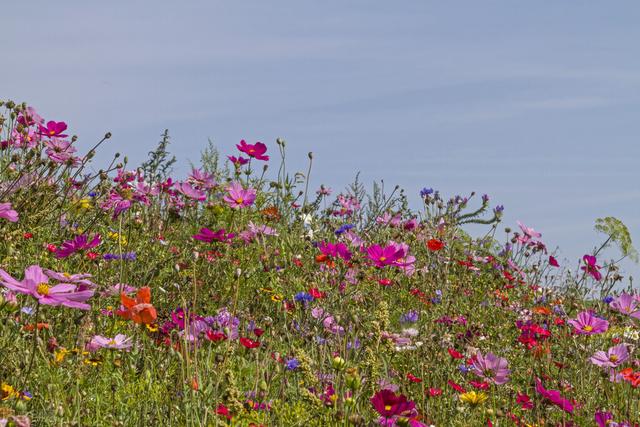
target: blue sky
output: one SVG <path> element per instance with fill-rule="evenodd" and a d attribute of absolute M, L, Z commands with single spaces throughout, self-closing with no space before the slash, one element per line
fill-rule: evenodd
<path fill-rule="evenodd" d="M 636 1 L 600 2 L 426 1 L 387 2 L 359 1 L 206 1 L 178 2 L 136 1 L 117 2 L 51 1 L 11 2 L 3 5 L 3 29 L 0 35 L 4 53 L 0 85 L 0 98 L 29 102 L 48 118 L 67 121 L 83 147 L 89 147 L 108 130 L 114 135 L 102 152 L 103 161 L 116 151 L 126 153 L 134 164 L 140 162 L 168 127 L 184 173 L 210 138 L 227 154 L 240 139 L 266 142 L 273 150 L 277 136 L 287 139 L 292 168 L 304 169 L 307 151 L 316 153 L 312 184 L 324 183 L 339 191 L 360 170 L 365 182 L 383 178 L 388 185 L 399 184 L 415 196 L 424 185 L 449 193 L 484 192 L 506 207 L 505 226 L 519 219 L 541 231 L 545 241 L 573 262 L 600 241 L 593 229 L 594 218 L 611 215 L 624 220 L 636 240 L 640 240 L 640 119 L 640 4 Z M 628 263 L 624 266 L 640 279 L 640 268 Z"/>

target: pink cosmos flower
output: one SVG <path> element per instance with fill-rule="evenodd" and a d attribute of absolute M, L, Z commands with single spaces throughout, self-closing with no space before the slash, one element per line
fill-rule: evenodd
<path fill-rule="evenodd" d="M 231 161 L 234 165 L 239 166 L 241 166 L 246 164 L 250 161 L 240 156 L 239 157 L 231 156 L 227 156 L 230 162 Z"/>
<path fill-rule="evenodd" d="M 409 413 L 415 408 L 415 403 L 407 400 L 406 396 L 401 394 L 397 396 L 392 390 L 384 389 L 377 392 L 370 400 L 374 408 L 382 417 L 389 418 L 395 416 L 407 415 Z"/>
<path fill-rule="evenodd" d="M 598 351 L 589 359 L 592 363 L 598 366 L 606 368 L 614 368 L 620 365 L 626 361 L 629 357 L 629 353 L 626 344 L 620 344 L 613 347 L 609 348 L 607 352 L 602 351 Z"/>
<path fill-rule="evenodd" d="M 176 184 L 175 188 L 185 196 L 192 199 L 200 201 L 206 200 L 206 192 L 202 190 L 195 188 L 191 184 L 186 182 Z"/>
<path fill-rule="evenodd" d="M 409 254 L 409 245 L 406 243 L 397 243 L 390 240 L 389 245 L 394 247 L 400 254 L 399 258 L 396 260 L 395 264 L 398 268 L 404 272 L 406 276 L 412 276 L 415 272 L 416 268 L 415 267 L 416 257 Z"/>
<path fill-rule="evenodd" d="M 542 384 L 540 379 L 536 378 L 536 384 L 535 391 L 539 394 L 545 399 L 558 406 L 563 410 L 569 413 L 573 413 L 574 407 L 572 403 L 567 399 L 562 397 L 562 396 L 558 390 L 548 390 L 544 388 Z"/>
<path fill-rule="evenodd" d="M 593 277 L 596 281 L 600 281 L 602 278 L 602 274 L 599 272 L 600 266 L 596 264 L 597 261 L 595 256 L 588 255 L 584 255 L 583 258 L 585 265 L 580 268 Z"/>
<path fill-rule="evenodd" d="M 559 267 L 559 264 L 556 258 L 552 256 L 549 256 L 548 262 L 550 263 L 548 264 L 554 267 Z"/>
<path fill-rule="evenodd" d="M 594 316 L 590 311 L 585 311 L 578 314 L 577 318 L 569 320 L 568 323 L 572 325 L 576 333 L 582 335 L 592 335 L 602 333 L 608 330 L 608 321 Z"/>
<path fill-rule="evenodd" d="M 245 153 L 251 157 L 260 160 L 269 161 L 269 156 L 265 155 L 267 148 L 265 144 L 258 142 L 255 144 L 246 144 L 245 140 L 241 140 L 236 146 L 238 150 Z"/>
<path fill-rule="evenodd" d="M 232 233 L 226 233 L 226 229 L 220 229 L 215 232 L 207 228 L 201 228 L 198 234 L 192 236 L 194 239 L 209 243 L 211 243 L 214 241 L 223 242 L 227 242 L 232 240 L 235 235 Z"/>
<path fill-rule="evenodd" d="M 216 182 L 212 174 L 207 173 L 206 171 L 202 171 L 194 168 L 191 174 L 188 179 L 192 184 L 205 189 L 210 189 L 216 186 Z"/>
<path fill-rule="evenodd" d="M 55 306 L 61 305 L 73 308 L 84 309 L 89 310 L 90 306 L 84 302 L 94 295 L 94 290 L 84 290 L 78 291 L 76 285 L 68 283 L 60 283 L 54 286 L 49 286 L 49 279 L 40 266 L 36 265 L 32 265 L 25 270 L 24 279 L 20 282 L 15 279 L 5 271 L 0 268 L 0 283 L 9 289 L 16 292 L 32 296 L 37 299 L 40 304 Z"/>
<path fill-rule="evenodd" d="M 63 133 L 67 128 L 66 122 L 60 122 L 50 121 L 46 123 L 46 127 L 42 125 L 38 125 L 40 134 L 49 137 L 56 137 L 63 138 L 69 136 Z"/>
<path fill-rule="evenodd" d="M 532 228 L 526 226 L 519 221 L 517 221 L 517 223 L 521 230 L 523 234 L 522 236 L 518 236 L 517 240 L 521 243 L 525 244 L 527 243 L 532 239 L 536 239 L 541 237 L 542 235 L 541 233 L 537 232 Z"/>
<path fill-rule="evenodd" d="M 74 165 L 79 164 L 79 158 L 73 155 L 77 150 L 69 141 L 57 138 L 52 138 L 46 142 L 47 149 L 45 151 L 50 160 L 56 163 L 61 164 L 70 162 Z"/>
<path fill-rule="evenodd" d="M 94 289 L 98 286 L 88 279 L 93 276 L 90 274 L 78 274 L 60 273 L 52 270 L 46 269 L 44 271 L 47 276 L 51 279 L 61 282 L 69 283 L 73 284 L 78 285 L 78 290 Z"/>
<path fill-rule="evenodd" d="M 3 218 L 11 222 L 17 222 L 19 218 L 18 212 L 12 209 L 12 205 L 9 201 L 5 203 L 0 203 L 0 218 Z"/>
<path fill-rule="evenodd" d="M 325 262 L 332 259 L 340 258 L 346 261 L 348 261 L 352 258 L 352 254 L 344 243 L 342 243 L 322 242 L 318 244 L 318 248 L 323 256 L 325 257 L 321 257 L 319 261 L 317 256 L 317 262 Z"/>
<path fill-rule="evenodd" d="M 76 252 L 84 250 L 91 249 L 97 246 L 101 243 L 101 238 L 100 234 L 96 234 L 90 242 L 87 235 L 83 234 L 77 236 L 70 240 L 65 241 L 55 252 L 57 258 L 65 258 L 71 255 Z"/>
<path fill-rule="evenodd" d="M 384 248 L 378 245 L 373 245 L 367 248 L 367 253 L 370 260 L 372 260 L 377 267 L 381 268 L 386 266 L 395 264 L 402 256 L 403 252 L 402 250 L 398 250 L 394 245 L 389 245 Z"/>
<path fill-rule="evenodd" d="M 628 315 L 637 319 L 640 319 L 640 303 L 637 299 L 637 296 L 630 295 L 624 292 L 608 304 L 613 309 L 622 313 Z"/>
<path fill-rule="evenodd" d="M 499 357 L 490 352 L 484 356 L 478 352 L 475 357 L 472 365 L 472 369 L 474 373 L 488 381 L 490 381 L 497 385 L 505 384 L 509 379 L 510 370 L 508 368 L 508 361 L 504 358 Z"/>
<path fill-rule="evenodd" d="M 228 194 L 224 196 L 224 200 L 230 207 L 234 209 L 238 209 L 244 207 L 250 206 L 255 200 L 257 192 L 255 189 L 244 189 L 241 183 L 237 182 L 232 182 L 227 189 Z"/>
<path fill-rule="evenodd" d="M 101 348 L 116 349 L 122 350 L 123 349 L 129 349 L 132 345 L 131 338 L 125 335 L 121 334 L 117 334 L 114 338 L 109 338 L 99 335 L 95 335 L 91 340 L 87 346 L 88 351 L 96 351 Z"/>

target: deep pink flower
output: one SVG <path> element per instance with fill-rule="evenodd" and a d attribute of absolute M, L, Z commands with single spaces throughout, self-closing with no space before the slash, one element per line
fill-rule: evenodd
<path fill-rule="evenodd" d="M 227 234 L 225 229 L 220 229 L 215 232 L 207 228 L 201 228 L 198 234 L 192 236 L 194 239 L 209 243 L 211 243 L 214 241 L 222 242 L 226 242 L 232 240 L 234 236 L 233 232 Z"/>
<path fill-rule="evenodd" d="M 200 201 L 206 200 L 206 192 L 202 190 L 195 188 L 191 184 L 186 182 L 176 184 L 175 188 L 185 196 L 192 199 Z"/>
<path fill-rule="evenodd" d="M 622 313 L 638 319 L 640 319 L 640 303 L 637 299 L 637 297 L 623 292 L 623 293 L 608 304 L 613 309 Z"/>
<path fill-rule="evenodd" d="M 415 407 L 415 403 L 407 400 L 406 396 L 401 394 L 397 396 L 392 390 L 384 389 L 377 392 L 370 400 L 375 410 L 383 417 L 388 418 L 395 416 L 408 415 Z"/>
<path fill-rule="evenodd" d="M 230 162 L 231 161 L 234 165 L 239 166 L 241 166 L 246 164 L 250 161 L 240 156 L 236 158 L 235 156 L 227 156 Z"/>
<path fill-rule="evenodd" d="M 244 189 L 241 183 L 237 182 L 232 182 L 227 189 L 228 194 L 224 196 L 224 200 L 231 208 L 238 209 L 244 207 L 250 206 L 255 200 L 257 192 L 255 189 Z"/>
<path fill-rule="evenodd" d="M 600 281 L 602 278 L 602 274 L 599 272 L 600 266 L 596 264 L 597 261 L 595 256 L 588 255 L 584 255 L 583 258 L 585 265 L 580 268 L 593 277 L 596 281 Z"/>
<path fill-rule="evenodd" d="M 266 153 L 267 149 L 266 145 L 258 141 L 256 144 L 246 144 L 245 140 L 241 140 L 240 144 L 236 145 L 239 151 L 243 152 L 252 157 L 258 160 L 262 160 L 267 161 L 269 160 L 269 156 L 264 154 Z"/>
<path fill-rule="evenodd" d="M 488 381 L 492 381 L 494 384 L 499 385 L 504 384 L 509 381 L 510 370 L 508 368 L 508 361 L 504 358 L 500 358 L 490 352 L 484 356 L 480 353 L 477 353 L 472 365 L 472 369 L 474 373 Z"/>
<path fill-rule="evenodd" d="M 87 346 L 88 351 L 95 351 L 101 348 L 116 349 L 129 349 L 132 345 L 131 338 L 125 335 L 121 334 L 117 334 L 114 338 L 109 338 L 99 335 L 95 335 L 91 340 Z"/>
<path fill-rule="evenodd" d="M 10 202 L 5 202 L 7 203 L 0 203 L 0 218 L 3 218 L 11 222 L 17 222 L 19 218 L 18 212 L 12 209 L 12 206 Z"/>
<path fill-rule="evenodd" d="M 88 235 L 83 234 L 77 236 L 70 240 L 65 241 L 55 252 L 57 258 L 65 258 L 71 255 L 76 252 L 91 249 L 97 246 L 101 243 L 101 238 L 100 234 L 96 234 L 90 242 L 88 236 Z"/>
<path fill-rule="evenodd" d="M 559 267 L 559 264 L 556 258 L 552 256 L 549 256 L 549 261 L 548 259 L 549 265 L 550 265 L 554 267 Z"/>
<path fill-rule="evenodd" d="M 395 264 L 402 256 L 403 252 L 402 250 L 398 250 L 395 245 L 389 245 L 383 248 L 378 245 L 373 245 L 367 248 L 367 252 L 369 259 L 373 261 L 376 266 L 381 268 L 386 266 Z"/>
<path fill-rule="evenodd" d="M 322 242 L 318 244 L 318 248 L 324 257 L 320 258 L 316 257 L 316 262 L 326 262 L 326 260 L 340 258 L 348 262 L 352 257 L 351 253 L 345 244 L 340 242 L 335 244 L 330 242 Z"/>
<path fill-rule="evenodd" d="M 68 128 L 65 122 L 48 121 L 46 127 L 38 124 L 40 134 L 49 137 L 56 137 L 63 138 L 69 136 L 65 134 L 61 134 Z"/>
<path fill-rule="evenodd" d="M 573 413 L 574 407 L 572 403 L 567 399 L 563 398 L 558 390 L 548 390 L 544 388 L 542 384 L 540 379 L 536 378 L 536 384 L 535 391 L 539 394 L 545 399 L 558 406 L 563 410 L 569 413 Z"/>
<path fill-rule="evenodd" d="M 620 365 L 626 361 L 629 357 L 627 346 L 624 344 L 620 344 L 613 347 L 609 348 L 607 352 L 602 351 L 598 351 L 589 359 L 592 363 L 598 366 L 606 368 L 614 368 Z"/>
<path fill-rule="evenodd" d="M 592 335 L 602 333 L 608 330 L 608 321 L 597 317 L 593 315 L 590 311 L 585 311 L 578 314 L 576 319 L 572 319 L 567 322 L 574 327 L 574 331 L 578 334 L 585 335 Z"/>
<path fill-rule="evenodd" d="M 15 279 L 4 270 L 0 269 L 0 283 L 9 289 L 16 292 L 32 296 L 37 299 L 40 304 L 55 306 L 62 305 L 72 308 L 85 309 L 90 309 L 90 306 L 84 302 L 93 296 L 94 291 L 89 289 L 78 291 L 76 285 L 68 283 L 62 283 L 52 286 L 49 285 L 49 279 L 40 266 L 36 265 L 32 265 L 25 270 L 24 279 L 20 282 Z"/>

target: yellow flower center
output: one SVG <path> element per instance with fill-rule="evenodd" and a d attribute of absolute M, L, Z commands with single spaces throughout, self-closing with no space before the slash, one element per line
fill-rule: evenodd
<path fill-rule="evenodd" d="M 617 355 L 613 354 L 614 355 L 610 355 L 609 358 L 610 361 L 615 363 L 615 361 L 616 363 L 619 359 Z"/>
<path fill-rule="evenodd" d="M 386 261 L 386 257 L 384 256 L 383 256 L 378 259 L 382 262 Z"/>
<path fill-rule="evenodd" d="M 65 272 L 64 274 L 63 272 L 63 276 L 68 279 L 72 277 L 71 276 L 70 274 Z"/>
<path fill-rule="evenodd" d="M 112 339 L 107 343 L 111 346 L 115 346 L 117 344 L 115 340 L 116 339 Z"/>
<path fill-rule="evenodd" d="M 386 411 L 390 411 L 392 408 L 392 406 L 390 405 L 385 405 L 385 409 Z"/>
<path fill-rule="evenodd" d="M 235 199 L 235 202 L 239 204 L 242 204 L 244 200 L 243 199 L 242 197 L 239 197 Z"/>
<path fill-rule="evenodd" d="M 43 295 L 49 295 L 50 287 L 45 283 L 41 283 L 37 285 L 37 289 L 36 290 L 38 294 Z"/>
<path fill-rule="evenodd" d="M 593 329 L 594 328 L 590 325 L 585 325 L 583 328 L 583 330 L 587 332 L 591 332 Z"/>

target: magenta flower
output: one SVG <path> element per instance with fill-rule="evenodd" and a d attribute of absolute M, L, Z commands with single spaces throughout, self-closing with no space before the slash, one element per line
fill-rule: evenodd
<path fill-rule="evenodd" d="M 69 136 L 65 134 L 61 134 L 68 128 L 65 122 L 48 121 L 46 127 L 38 124 L 40 134 L 49 137 L 56 137 L 63 138 Z"/>
<path fill-rule="evenodd" d="M 583 258 L 585 265 L 580 268 L 593 277 L 596 281 L 600 281 L 602 278 L 602 274 L 599 272 L 600 266 L 596 264 L 596 257 L 589 255 L 584 255 Z"/>
<path fill-rule="evenodd" d="M 231 161 L 234 165 L 239 166 L 241 166 L 246 164 L 250 161 L 240 156 L 236 158 L 235 156 L 227 156 L 230 162 Z"/>
<path fill-rule="evenodd" d="M 567 399 L 563 398 L 558 390 L 548 390 L 544 388 L 542 384 L 540 379 L 536 378 L 536 384 L 535 391 L 539 394 L 545 399 L 549 401 L 563 410 L 569 413 L 573 413 L 574 407 L 572 403 Z"/>
<path fill-rule="evenodd" d="M 7 203 L 0 203 L 0 218 L 3 218 L 11 222 L 17 222 L 19 218 L 18 212 L 12 209 L 12 206 L 10 202 L 5 202 Z"/>
<path fill-rule="evenodd" d="M 185 196 L 192 199 L 200 201 L 204 201 L 206 198 L 206 192 L 202 190 L 195 188 L 190 184 L 186 182 L 182 182 L 184 183 L 179 183 L 175 186 L 177 190 Z"/>
<path fill-rule="evenodd" d="M 74 239 L 65 241 L 56 251 L 55 254 L 57 258 L 66 258 L 74 253 L 79 251 L 91 249 L 97 246 L 101 243 L 101 238 L 100 234 L 96 234 L 91 241 L 88 240 L 88 236 L 84 234 L 75 237 Z"/>
<path fill-rule="evenodd" d="M 0 283 L 9 289 L 16 292 L 32 296 L 37 299 L 40 304 L 55 306 L 62 305 L 72 308 L 85 309 L 90 309 L 90 306 L 84 302 L 94 295 L 94 290 L 77 290 L 77 286 L 69 283 L 62 283 L 52 286 L 49 285 L 49 278 L 44 273 L 41 267 L 37 265 L 32 265 L 25 270 L 24 279 L 20 282 L 15 279 L 4 270 L 0 269 Z"/>
<path fill-rule="evenodd" d="M 370 400 L 375 410 L 383 417 L 388 418 L 395 416 L 408 415 L 415 407 L 415 403 L 407 400 L 406 396 L 401 394 L 397 396 L 392 390 L 384 389 L 377 392 Z"/>
<path fill-rule="evenodd" d="M 329 242 L 322 242 L 318 244 L 318 248 L 322 254 L 328 259 L 333 259 L 340 258 L 346 261 L 348 261 L 352 258 L 352 254 L 344 243 L 336 243 L 336 244 Z M 320 262 L 324 262 L 324 258 L 320 261 Z"/>
<path fill-rule="evenodd" d="M 508 368 L 508 361 L 504 358 L 500 358 L 490 352 L 484 356 L 480 353 L 477 353 L 472 365 L 473 372 L 480 377 L 497 385 L 504 384 L 509 381 L 510 370 Z"/>
<path fill-rule="evenodd" d="M 395 264 L 403 255 L 403 251 L 398 249 L 393 245 L 389 245 L 384 248 L 378 245 L 373 245 L 367 248 L 367 253 L 370 260 L 372 260 L 377 267 L 381 268 L 386 266 Z"/>
<path fill-rule="evenodd" d="M 559 264 L 556 258 L 552 256 L 549 256 L 548 262 L 550 263 L 548 264 L 554 267 L 559 267 Z"/>
<path fill-rule="evenodd" d="M 109 338 L 99 335 L 95 335 L 91 340 L 87 346 L 88 351 L 96 351 L 101 348 L 116 349 L 122 350 L 123 349 L 129 349 L 132 345 L 131 338 L 125 335 L 121 334 L 117 334 L 114 338 Z"/>
<path fill-rule="evenodd" d="M 637 299 L 637 297 L 623 292 L 623 293 L 608 304 L 613 309 L 622 313 L 628 315 L 637 319 L 640 319 L 640 304 Z"/>
<path fill-rule="evenodd" d="M 227 234 L 225 229 L 221 229 L 215 232 L 207 228 L 201 228 L 198 234 L 192 236 L 194 239 L 209 243 L 211 243 L 214 241 L 223 242 L 227 242 L 232 240 L 235 235 L 232 233 Z"/>
<path fill-rule="evenodd" d="M 620 365 L 626 361 L 629 357 L 629 353 L 626 344 L 620 344 L 613 347 L 609 348 L 607 352 L 602 351 L 598 351 L 589 359 L 592 363 L 598 366 L 608 368 L 614 368 Z"/>
<path fill-rule="evenodd" d="M 238 209 L 244 207 L 250 206 L 254 201 L 256 197 L 257 191 L 254 189 L 244 189 L 241 183 L 237 182 L 232 182 L 227 189 L 228 194 L 224 196 L 224 200 L 231 208 Z"/>
<path fill-rule="evenodd" d="M 267 146 L 260 142 L 258 142 L 255 144 L 246 144 L 245 140 L 241 140 L 240 144 L 236 145 L 239 151 L 243 152 L 253 158 L 260 160 L 269 161 L 269 156 L 265 154 L 267 150 Z"/>
<path fill-rule="evenodd" d="M 602 333 L 608 330 L 608 326 L 609 324 L 607 320 L 601 319 L 595 316 L 589 311 L 585 311 L 578 314 L 576 319 L 572 319 L 567 322 L 573 326 L 576 333 L 582 335 L 592 335 Z"/>

